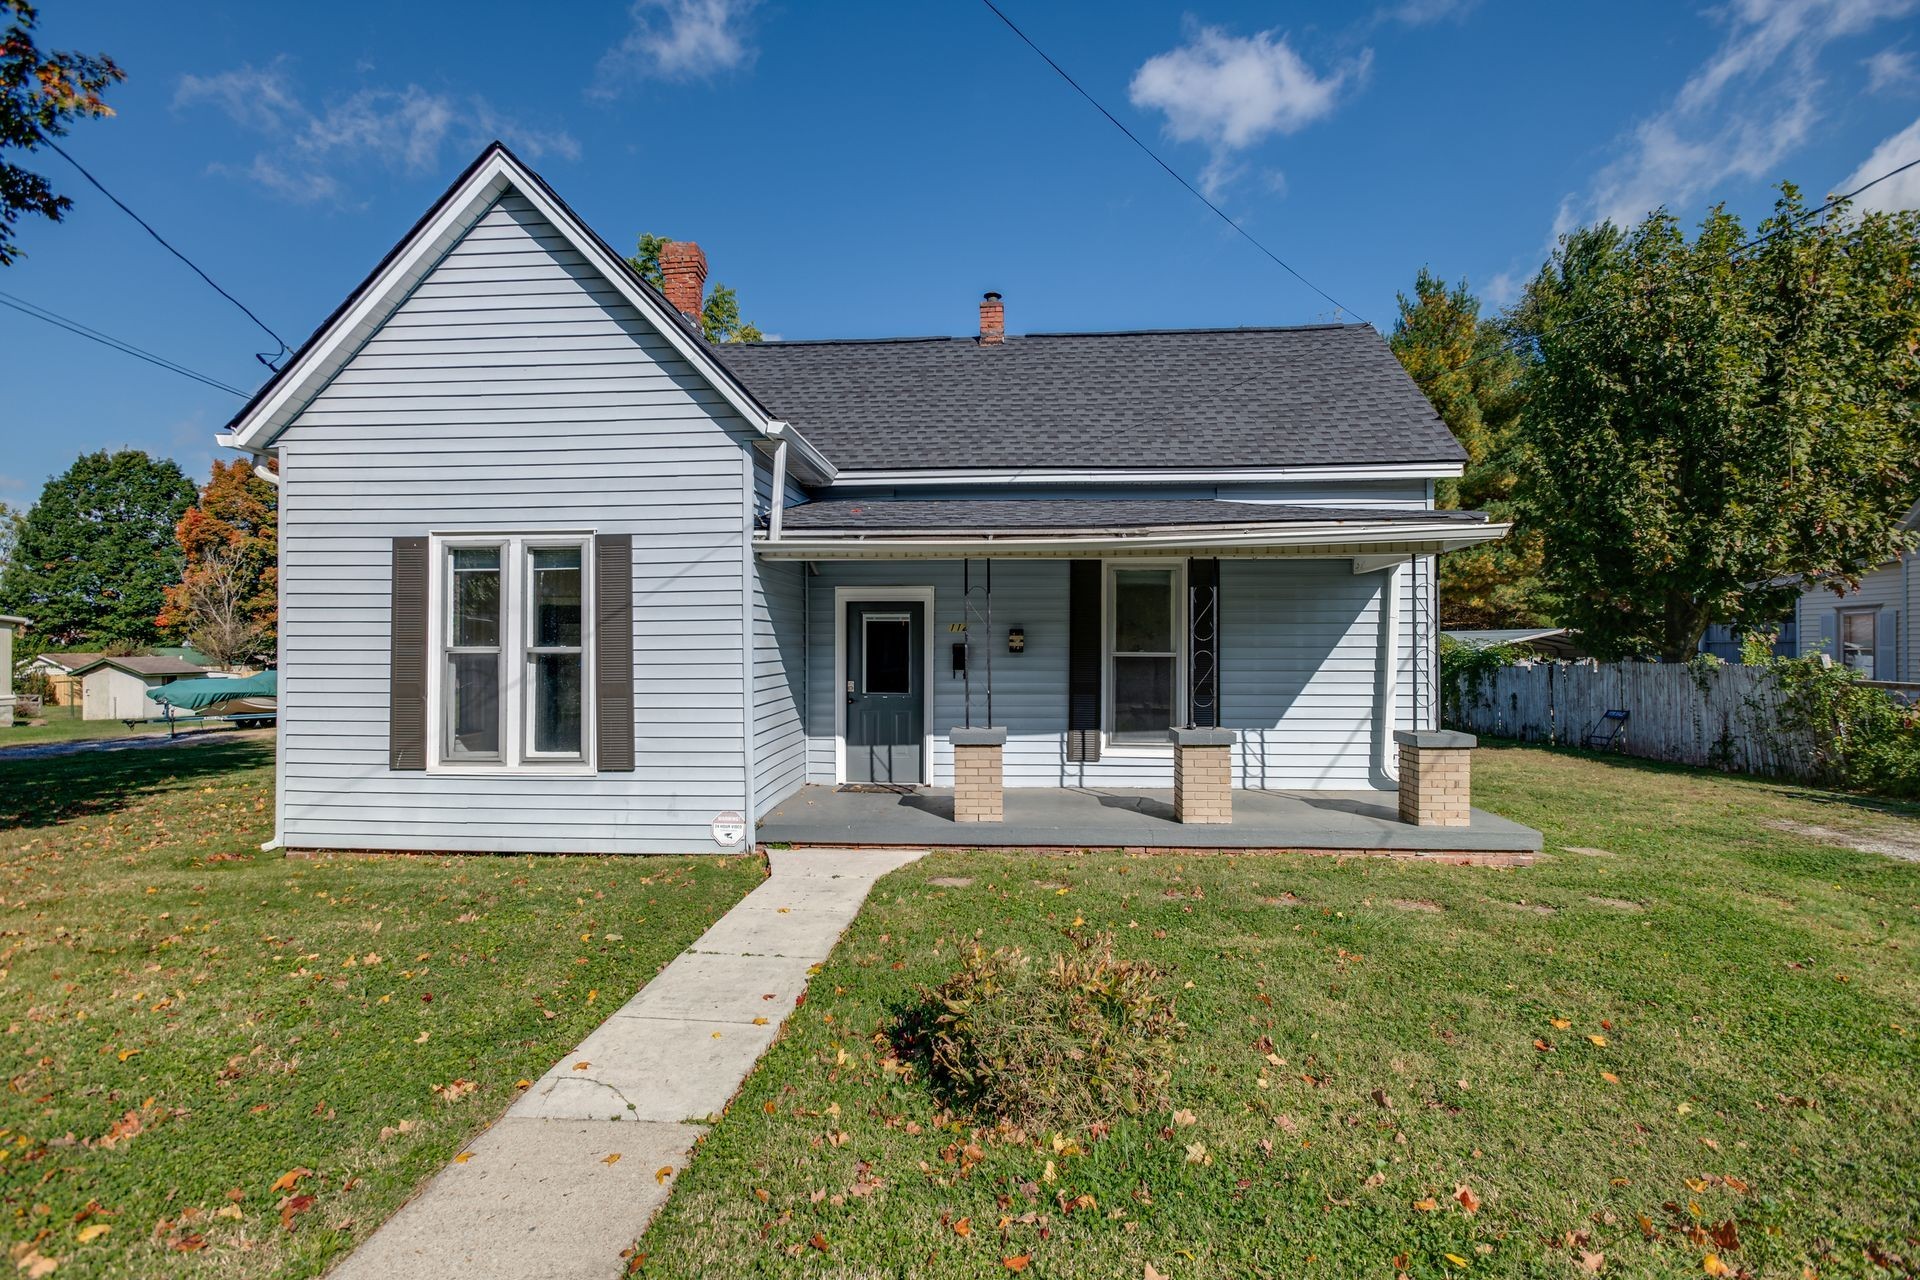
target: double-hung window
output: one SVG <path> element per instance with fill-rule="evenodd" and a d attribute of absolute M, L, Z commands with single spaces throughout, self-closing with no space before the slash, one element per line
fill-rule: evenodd
<path fill-rule="evenodd" d="M 1107 726 L 1111 744 L 1166 744 L 1181 715 L 1184 691 L 1180 677 L 1183 648 L 1183 573 L 1178 566 L 1109 565 L 1108 585 L 1108 687 Z"/>
<path fill-rule="evenodd" d="M 1863 679 L 1876 679 L 1878 625 L 1878 611 L 1874 609 L 1850 609 L 1839 613 L 1841 662 L 1859 673 Z"/>
<path fill-rule="evenodd" d="M 591 539 L 579 536 L 521 535 L 438 538 L 436 632 L 438 661 L 432 665 L 432 695 L 439 709 L 434 761 L 442 768 L 590 768 L 592 735 Z"/>

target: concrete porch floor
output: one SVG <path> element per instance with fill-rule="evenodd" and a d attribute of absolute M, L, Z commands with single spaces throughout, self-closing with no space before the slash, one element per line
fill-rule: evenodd
<path fill-rule="evenodd" d="M 1187 825 L 1174 821 L 1171 790 L 1006 788 L 1003 823 L 955 823 L 951 788 L 921 788 L 900 792 L 845 791 L 809 784 L 767 814 L 755 834 L 761 844 L 1059 849 L 1154 849 L 1292 850 L 1523 863 L 1542 847 L 1538 831 L 1476 808 L 1468 827 L 1422 828 L 1399 822 L 1394 792 L 1234 790 L 1234 822 L 1226 825 Z"/>

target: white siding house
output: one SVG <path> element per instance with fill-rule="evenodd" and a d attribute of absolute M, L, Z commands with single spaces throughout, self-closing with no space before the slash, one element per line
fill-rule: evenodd
<path fill-rule="evenodd" d="M 652 853 L 736 849 L 752 842 L 752 822 L 808 785 L 928 788 L 951 782 L 954 727 L 1004 725 L 1008 788 L 1166 788 L 1172 781 L 1171 730 L 1192 725 L 1233 729 L 1236 786 L 1387 793 L 1395 786 L 1394 731 L 1437 726 L 1435 556 L 1503 534 L 1477 514 L 1434 510 L 1433 481 L 1460 472 L 1461 451 L 1373 330 L 1355 327 L 1005 337 L 991 294 L 978 338 L 712 347 L 695 328 L 706 264 L 695 245 L 668 246 L 665 294 L 644 282 L 539 179 L 496 143 L 232 422 L 221 442 L 278 461 L 280 492 L 279 841 L 301 847 Z"/>

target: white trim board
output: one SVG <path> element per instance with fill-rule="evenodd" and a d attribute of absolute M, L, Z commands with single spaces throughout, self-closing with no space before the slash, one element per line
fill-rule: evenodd
<path fill-rule="evenodd" d="M 915 602 L 923 605 L 923 738 L 921 758 L 921 785 L 929 785 L 933 774 L 934 712 L 934 642 L 936 589 L 932 586 L 839 586 L 834 586 L 834 628 L 832 693 L 834 709 L 834 785 L 846 783 L 846 605 L 857 602 Z"/>
<path fill-rule="evenodd" d="M 912 487 L 974 483 L 1033 485 L 1120 483 L 1166 484 L 1175 483 L 1253 483 L 1290 480 L 1357 481 L 1410 478 L 1415 479 L 1454 478 L 1463 474 L 1462 463 L 1411 462 L 1398 463 L 1221 468 L 1019 468 L 841 469 L 835 481 L 836 487 L 855 488 L 866 486 Z"/>

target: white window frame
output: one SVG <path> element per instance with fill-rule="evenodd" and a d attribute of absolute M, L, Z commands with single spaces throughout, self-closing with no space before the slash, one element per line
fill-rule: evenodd
<path fill-rule="evenodd" d="M 1102 755 L 1170 756 L 1173 750 L 1172 729 L 1185 723 L 1186 715 L 1189 635 L 1187 561 L 1183 558 L 1124 558 L 1103 560 L 1102 587 Z M 1114 588 L 1115 574 L 1129 570 L 1172 570 L 1171 591 L 1173 595 L 1172 626 L 1174 643 L 1171 709 L 1172 719 L 1165 742 L 1124 741 L 1116 739 L 1114 703 L 1116 683 L 1114 670 L 1117 593 Z"/>
<path fill-rule="evenodd" d="M 588 531 L 436 534 L 429 537 L 429 650 L 427 699 L 428 773 L 490 777 L 508 773 L 538 776 L 581 776 L 595 773 L 595 663 L 594 538 Z M 446 751 L 446 644 L 451 617 L 449 561 L 452 549 L 496 546 L 501 551 L 502 607 L 501 759 L 493 760 L 450 758 Z M 530 643 L 533 623 L 531 612 L 531 551 L 554 547 L 580 548 L 582 581 L 582 748 L 579 754 L 558 755 L 532 752 L 527 737 L 531 727 Z"/>

